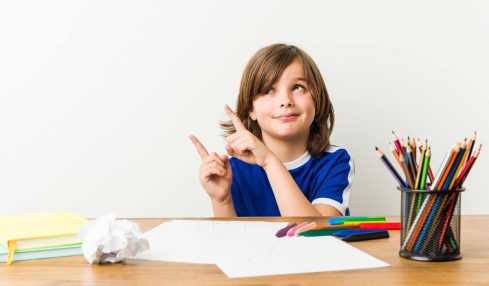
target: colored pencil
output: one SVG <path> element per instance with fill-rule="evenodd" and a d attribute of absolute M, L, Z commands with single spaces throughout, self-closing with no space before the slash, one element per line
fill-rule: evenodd
<path fill-rule="evenodd" d="M 414 137 L 412 137 L 411 140 L 411 146 L 413 153 L 415 159 L 417 154 L 416 147 L 416 143 Z"/>
<path fill-rule="evenodd" d="M 421 175 L 420 189 L 423 190 L 425 189 L 427 176 L 429 164 L 431 156 L 431 151 L 429 147 L 425 154 L 425 157 L 423 162 L 423 166 L 422 170 Z"/>
<path fill-rule="evenodd" d="M 439 250 L 442 246 L 443 241 L 445 236 L 446 231 L 450 221 L 453 214 L 454 207 L 455 203 L 458 199 L 458 193 L 456 194 L 452 194 L 451 203 L 444 221 L 441 233 L 439 237 L 438 244 L 438 248 Z"/>
<path fill-rule="evenodd" d="M 463 165 L 465 165 L 466 161 L 467 161 L 466 158 L 469 152 L 469 148 L 471 147 L 467 148 L 467 146 L 465 142 L 463 144 L 462 142 L 461 153 L 463 149 L 463 155 L 462 153 L 461 159 L 458 165 L 457 166 L 453 176 L 450 182 L 448 189 L 452 189 L 460 170 Z"/>
<path fill-rule="evenodd" d="M 428 171 L 428 175 L 431 183 L 432 182 L 434 181 L 434 176 L 431 168 L 429 165 Z M 418 137 L 418 142 L 420 147 L 419 148 L 420 152 L 421 152 L 423 144 L 422 146 L 422 144 L 419 138 Z M 426 143 L 427 145 L 427 142 Z"/>
<path fill-rule="evenodd" d="M 469 142 L 470 145 L 467 160 L 467 162 L 472 154 L 475 143 L 477 133 L 476 130 L 475 130 Z"/>
<path fill-rule="evenodd" d="M 420 181 L 423 163 L 425 159 L 426 147 L 426 145 L 422 145 L 420 146 L 421 152 L 419 163 L 419 167 L 417 164 L 416 167 L 416 172 L 415 189 L 420 189 L 419 187 L 420 185 Z M 416 202 L 415 204 L 416 206 L 416 214 L 418 213 L 421 207 L 422 195 L 417 193 L 413 195 Z M 412 164 L 416 164 L 415 160 Z"/>
<path fill-rule="evenodd" d="M 399 154 L 396 148 L 390 143 L 388 143 L 389 147 L 391 151 L 391 152 L 395 158 L 401 168 L 402 168 L 400 160 Z"/>
<path fill-rule="evenodd" d="M 412 150 L 411 146 L 408 146 L 407 149 L 407 154 L 406 158 L 409 158 L 409 161 L 406 159 L 406 163 L 411 173 L 413 178 L 417 177 L 416 176 L 417 169 L 416 158 L 413 153 Z"/>
<path fill-rule="evenodd" d="M 392 133 L 393 141 L 399 154 L 403 153 L 403 150 L 401 146 L 400 142 L 394 131 L 392 131 Z"/>
<path fill-rule="evenodd" d="M 398 156 L 400 157 L 400 161 L 406 177 L 407 179 L 409 189 L 410 188 L 414 188 L 414 180 L 405 162 L 404 156 L 405 155 L 401 154 Z"/>
<path fill-rule="evenodd" d="M 439 168 L 436 176 L 434 181 L 433 181 L 431 186 L 430 189 L 433 190 L 437 187 L 436 186 L 440 180 L 442 175 L 444 171 L 447 166 L 449 160 L 450 160 L 452 153 L 452 147 L 447 153 L 445 156 L 443 161 Z"/>
<path fill-rule="evenodd" d="M 377 147 L 375 147 L 375 148 L 377 155 L 381 160 L 394 177 L 401 187 L 405 186 L 405 183 L 402 178 L 388 159 L 381 150 Z"/>
<path fill-rule="evenodd" d="M 470 159 L 461 172 L 454 185 L 457 187 L 461 187 L 463 183 L 471 169 L 473 165 L 478 157 L 482 147 L 482 144 L 481 144 L 476 152 L 472 155 Z"/>
<path fill-rule="evenodd" d="M 453 150 L 452 149 L 452 154 L 447 166 L 443 173 L 441 178 L 436 187 L 437 190 L 442 190 L 442 186 L 443 186 L 450 171 L 452 166 L 454 163 L 460 150 L 460 144 L 461 143 L 457 142 Z"/>
<path fill-rule="evenodd" d="M 460 148 L 458 152 L 455 160 L 453 164 L 450 168 L 451 168 L 445 181 L 443 185 L 442 190 L 447 190 L 451 189 L 449 187 L 451 183 L 453 178 L 455 177 L 455 173 L 459 166 L 462 162 L 462 160 L 461 160 L 465 151 L 465 143 L 461 143 Z"/>
<path fill-rule="evenodd" d="M 423 163 L 425 159 L 426 146 L 424 145 L 423 145 L 421 153 L 419 166 L 417 169 L 416 179 L 415 184 L 415 189 L 419 189 L 420 180 L 421 178 L 421 174 Z"/>

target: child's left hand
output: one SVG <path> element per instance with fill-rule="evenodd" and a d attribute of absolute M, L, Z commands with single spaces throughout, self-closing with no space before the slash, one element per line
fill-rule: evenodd
<path fill-rule="evenodd" d="M 226 138 L 227 144 L 225 148 L 228 154 L 250 164 L 257 164 L 263 168 L 274 155 L 268 147 L 247 129 L 237 115 L 231 110 L 229 106 L 225 105 L 225 111 L 230 118 L 236 130 L 236 132 Z"/>

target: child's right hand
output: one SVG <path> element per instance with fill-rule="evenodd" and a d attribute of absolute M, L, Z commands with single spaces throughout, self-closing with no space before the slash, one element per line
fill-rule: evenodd
<path fill-rule="evenodd" d="M 195 136 L 191 135 L 189 137 L 195 146 L 202 160 L 199 173 L 199 178 L 201 183 L 211 199 L 215 202 L 220 203 L 226 203 L 231 201 L 231 197 L 232 172 L 228 156 L 225 154 L 220 156 L 214 152 L 209 154 L 206 149 L 198 139 Z"/>

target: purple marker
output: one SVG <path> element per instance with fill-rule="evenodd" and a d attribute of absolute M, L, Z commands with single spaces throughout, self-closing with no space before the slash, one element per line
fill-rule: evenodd
<path fill-rule="evenodd" d="M 286 226 L 286 227 L 279 230 L 276 234 L 277 237 L 282 237 L 286 236 L 287 233 L 289 229 L 293 228 L 294 227 L 298 225 L 295 223 L 293 223 Z"/>

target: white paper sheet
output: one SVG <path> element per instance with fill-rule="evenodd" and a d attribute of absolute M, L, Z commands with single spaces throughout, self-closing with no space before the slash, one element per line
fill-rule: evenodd
<path fill-rule="evenodd" d="M 278 230 L 286 226 L 287 222 L 277 222 L 242 221 L 215 221 L 193 220 L 172 220 L 174 221 L 164 223 L 153 229 L 143 234 L 150 244 L 150 250 L 140 254 L 135 258 L 142 259 L 168 261 L 176 262 L 205 263 L 215 264 L 219 262 L 234 261 L 245 261 L 268 252 L 278 239 L 274 236 Z"/>
<path fill-rule="evenodd" d="M 286 237 L 276 240 L 275 245 L 265 253 L 245 261 L 223 261 L 216 263 L 226 275 L 231 278 L 286 274 L 318 272 L 372 268 L 389 266 L 389 264 L 377 259 L 338 239 L 330 236 L 325 236 L 321 237 Z"/>

